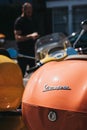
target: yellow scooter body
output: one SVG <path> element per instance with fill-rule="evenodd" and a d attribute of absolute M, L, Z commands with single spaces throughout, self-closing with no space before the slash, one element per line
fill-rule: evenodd
<path fill-rule="evenodd" d="M 11 59 L 5 56 L 1 55 L 0 56 L 0 130 L 27 130 L 27 129 L 23 121 L 22 116 L 18 110 L 17 110 L 21 104 L 21 101 L 24 90 L 23 82 L 23 78 L 22 75 L 21 70 L 18 65 L 17 63 L 16 63 Z"/>

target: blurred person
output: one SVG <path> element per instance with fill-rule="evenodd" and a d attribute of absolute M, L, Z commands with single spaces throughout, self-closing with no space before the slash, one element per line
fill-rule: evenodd
<path fill-rule="evenodd" d="M 35 21 L 32 16 L 33 12 L 33 9 L 31 4 L 27 2 L 23 4 L 22 7 L 22 12 L 21 16 L 20 16 L 15 20 L 14 25 L 14 33 L 15 39 L 17 42 L 18 49 L 19 53 L 23 54 L 24 55 L 35 57 L 35 44 L 36 40 L 39 36 L 37 27 L 38 27 Z M 24 77 L 25 74 L 27 65 L 29 65 L 30 68 L 34 66 L 35 66 L 35 60 L 22 57 L 18 57 L 18 63 L 22 71 Z"/>

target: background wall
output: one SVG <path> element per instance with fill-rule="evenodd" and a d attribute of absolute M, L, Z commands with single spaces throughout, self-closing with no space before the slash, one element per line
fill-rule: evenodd
<path fill-rule="evenodd" d="M 0 8 L 0 33 L 4 33 L 5 34 L 7 39 L 14 39 L 13 31 L 14 27 L 14 22 L 15 20 L 18 16 L 19 15 L 21 14 L 21 5 L 1 5 Z"/>

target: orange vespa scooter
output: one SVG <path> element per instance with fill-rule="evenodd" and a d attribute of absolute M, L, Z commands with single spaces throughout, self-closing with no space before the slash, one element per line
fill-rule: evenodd
<path fill-rule="evenodd" d="M 35 71 L 31 76 L 26 86 L 25 90 L 23 94 L 22 103 L 22 115 L 25 123 L 28 129 L 29 130 L 87 130 L 87 55 L 74 53 L 75 54 L 73 54 L 69 56 L 67 55 L 64 59 L 59 62 L 55 60 L 48 62 Z M 79 39 L 86 30 L 87 32 L 87 21 L 83 21 L 82 24 L 83 29 L 82 30 L 78 39 L 75 43 L 74 46 L 78 43 Z M 57 58 L 61 55 L 57 55 L 57 50 L 56 53 L 55 54 L 53 50 L 52 52 Z M 67 53 L 71 51 L 69 50 L 70 51 L 66 51 Z M 65 55 L 65 50 L 64 49 L 64 53 Z"/>

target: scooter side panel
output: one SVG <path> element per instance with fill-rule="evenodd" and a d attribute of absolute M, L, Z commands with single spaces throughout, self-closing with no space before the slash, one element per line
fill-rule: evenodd
<path fill-rule="evenodd" d="M 87 113 L 87 61 L 85 60 L 66 60 L 68 61 L 55 62 L 57 61 L 51 62 L 50 62 L 44 65 L 33 74 L 27 84 L 26 88 L 24 92 L 23 99 L 23 103 L 32 104 L 33 105 L 52 108 L 64 110 L 77 111 L 83 112 Z"/>

